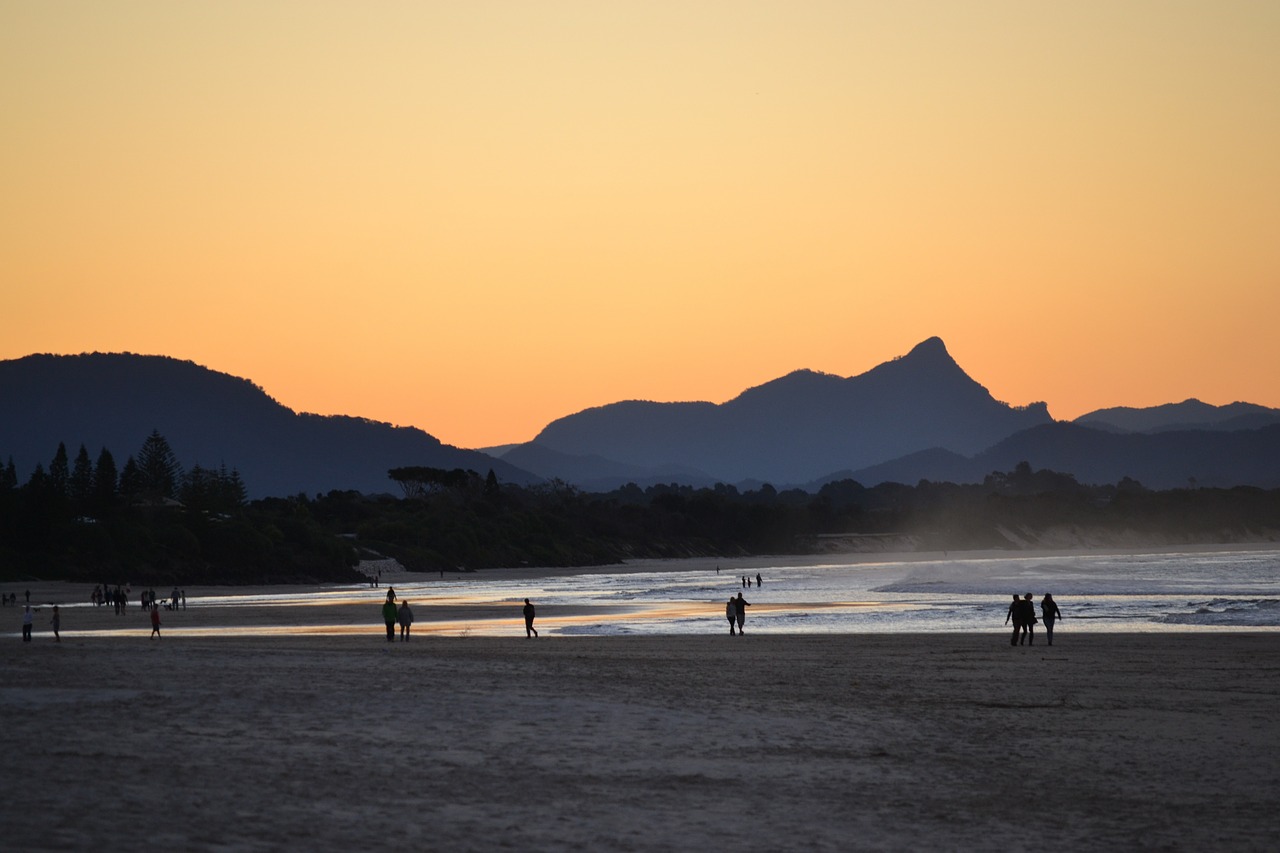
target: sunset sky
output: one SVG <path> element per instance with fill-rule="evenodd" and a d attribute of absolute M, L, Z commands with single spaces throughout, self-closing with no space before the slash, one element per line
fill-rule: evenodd
<path fill-rule="evenodd" d="M 1009 404 L 1045 400 L 1058 419 L 1107 406 L 1200 400 L 1280 405 L 1280 4 L 1271 0 L 1010 0 L 1006 2 L 600 2 L 429 2 L 0 0 L 0 357 L 102 351 L 171 355 L 252 380 L 291 409 L 416 425 L 449 443 L 472 447 L 527 440 L 553 418 L 621 399 L 720 401 L 798 368 L 856 375 L 937 334 L 968 373 Z"/>

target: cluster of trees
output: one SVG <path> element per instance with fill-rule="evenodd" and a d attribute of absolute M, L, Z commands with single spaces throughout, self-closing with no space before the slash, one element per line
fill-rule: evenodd
<path fill-rule="evenodd" d="M 1060 546 L 1071 541 L 1101 545 L 1219 543 L 1280 537 L 1280 492 L 1250 488 L 1150 491 L 1131 479 L 1107 486 L 1085 486 L 1068 474 L 1032 468 L 1024 462 L 1009 472 L 994 472 L 977 486 L 922 481 L 914 486 L 889 483 L 867 488 L 851 479 L 828 483 L 816 495 L 799 489 L 779 491 L 766 484 L 743 490 L 725 484 L 705 489 L 673 484 L 641 488 L 633 484 L 608 493 L 583 493 L 557 480 L 537 487 L 519 487 L 463 470 L 392 469 L 392 479 L 404 486 L 404 498 L 341 492 L 296 499 L 299 507 L 326 529 L 351 533 L 362 546 L 397 559 L 413 570 L 434 571 L 522 565 L 567 566 L 609 563 L 625 559 L 799 553 L 878 542 L 930 549 L 1011 548 L 1020 543 Z"/>
<path fill-rule="evenodd" d="M 94 462 L 83 444 L 73 461 L 61 442 L 47 468 L 40 463 L 21 486 L 11 457 L 0 472 L 0 578 L 58 578 L 114 583 L 284 582 L 290 580 L 353 579 L 356 557 L 350 546 L 284 507 L 246 501 L 246 488 L 237 470 L 225 467 L 207 468 L 197 464 L 184 470 L 166 439 L 155 430 L 119 469 L 110 450 L 103 448 Z"/>
<path fill-rule="evenodd" d="M 627 559 L 803 553 L 898 538 L 890 547 L 955 550 L 1078 543 L 1131 545 L 1262 541 L 1280 536 L 1280 491 L 1249 488 L 1152 491 L 1129 479 L 1107 486 L 1084 486 L 1069 475 L 1020 465 L 1010 472 L 994 472 L 978 485 L 927 482 L 866 487 L 852 479 L 828 483 L 815 494 L 769 486 L 696 488 L 674 484 L 641 488 L 633 484 L 608 493 L 584 493 L 558 480 L 530 488 L 500 483 L 493 473 L 405 466 L 387 472 L 403 496 L 336 491 L 246 502 L 238 474 L 224 468 L 182 470 L 164 438 L 155 432 L 116 477 L 111 455 L 104 450 L 92 465 L 84 448 L 70 465 L 63 448 L 21 488 L 9 464 L 0 478 L 0 576 L 69 578 L 150 583 L 249 583 L 360 579 L 354 568 L 360 556 L 393 556 L 413 571 L 454 571 L 525 565 L 564 567 L 612 563 Z"/>

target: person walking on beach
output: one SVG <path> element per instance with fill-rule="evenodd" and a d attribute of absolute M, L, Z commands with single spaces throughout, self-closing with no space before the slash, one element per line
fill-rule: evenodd
<path fill-rule="evenodd" d="M 762 577 L 760 573 L 757 573 L 756 578 L 756 587 L 758 588 L 762 586 Z"/>
<path fill-rule="evenodd" d="M 55 642 L 60 642 L 60 614 L 58 605 L 53 605 L 51 623 L 55 639 Z"/>
<path fill-rule="evenodd" d="M 409 641 L 410 628 L 414 620 L 412 612 L 410 609 L 408 600 L 403 600 L 397 612 L 397 617 L 400 627 L 400 635 L 401 641 Z"/>
<path fill-rule="evenodd" d="M 524 600 L 523 614 L 525 622 L 527 638 L 538 636 L 538 632 L 533 626 L 536 613 L 535 608 L 527 597 Z"/>
<path fill-rule="evenodd" d="M 731 635 L 735 635 L 735 621 L 736 617 L 735 598 L 731 596 L 726 605 L 726 617 L 729 624 Z"/>
<path fill-rule="evenodd" d="M 1061 613 L 1051 594 L 1045 593 L 1041 602 L 1041 610 L 1047 638 L 1047 644 L 1052 646 L 1053 640 L 1053 629 L 1055 620 L 1061 617 Z"/>
<path fill-rule="evenodd" d="M 152 627 L 152 631 L 150 637 L 154 638 L 158 638 L 161 636 L 160 631 L 161 622 L 159 609 L 154 607 L 150 611 L 150 620 Z"/>
<path fill-rule="evenodd" d="M 29 604 L 25 604 L 24 607 L 22 633 L 23 642 L 31 642 L 34 618 L 34 614 Z"/>
<path fill-rule="evenodd" d="M 1012 620 L 1013 630 L 1010 641 L 1011 646 L 1018 645 L 1023 630 L 1022 605 L 1018 595 L 1014 593 L 1007 613 L 1005 625 L 1007 626 Z"/>
<path fill-rule="evenodd" d="M 387 642 L 394 642 L 395 638 L 395 631 L 398 615 L 397 608 L 392 596 L 389 594 L 382 607 L 382 612 L 386 630 L 386 636 Z"/>
<path fill-rule="evenodd" d="M 1028 645 L 1034 645 L 1034 626 L 1038 621 L 1035 615 L 1035 606 L 1032 598 L 1032 594 L 1029 593 L 1024 596 L 1022 603 L 1023 613 L 1023 626 Z"/>
<path fill-rule="evenodd" d="M 734 613 L 739 636 L 744 634 L 745 608 L 751 604 L 745 601 L 740 591 L 733 601 L 734 607 Z"/>

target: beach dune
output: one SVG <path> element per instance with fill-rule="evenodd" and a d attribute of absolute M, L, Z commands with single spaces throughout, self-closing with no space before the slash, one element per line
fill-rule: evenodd
<path fill-rule="evenodd" d="M 1062 636 L 1056 646 L 1010 647 L 1002 634 L 524 638 L 514 618 L 512 638 L 427 636 L 408 643 L 386 643 L 377 624 L 366 635 L 251 637 L 70 637 L 55 645 L 47 632 L 30 645 L 11 639 L 0 657 L 0 740 L 7 766 L 0 778 L 1 835 L 10 849 L 126 849 L 243 850 L 304 849 L 567 850 L 1000 849 L 1049 846 L 1082 849 L 1271 849 L 1280 826 L 1275 807 L 1280 791 L 1280 633 Z"/>

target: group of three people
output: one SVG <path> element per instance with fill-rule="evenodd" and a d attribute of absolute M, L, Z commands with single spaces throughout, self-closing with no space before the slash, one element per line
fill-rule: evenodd
<path fill-rule="evenodd" d="M 1005 624 L 1014 624 L 1010 642 L 1011 645 L 1034 644 L 1034 627 L 1037 621 L 1033 599 L 1030 593 L 1021 598 L 1015 593 L 1009 608 Z M 1045 628 L 1048 646 L 1053 644 L 1053 628 L 1055 621 L 1061 617 L 1061 613 L 1051 594 L 1046 593 L 1041 600 L 1041 615 Z"/>

